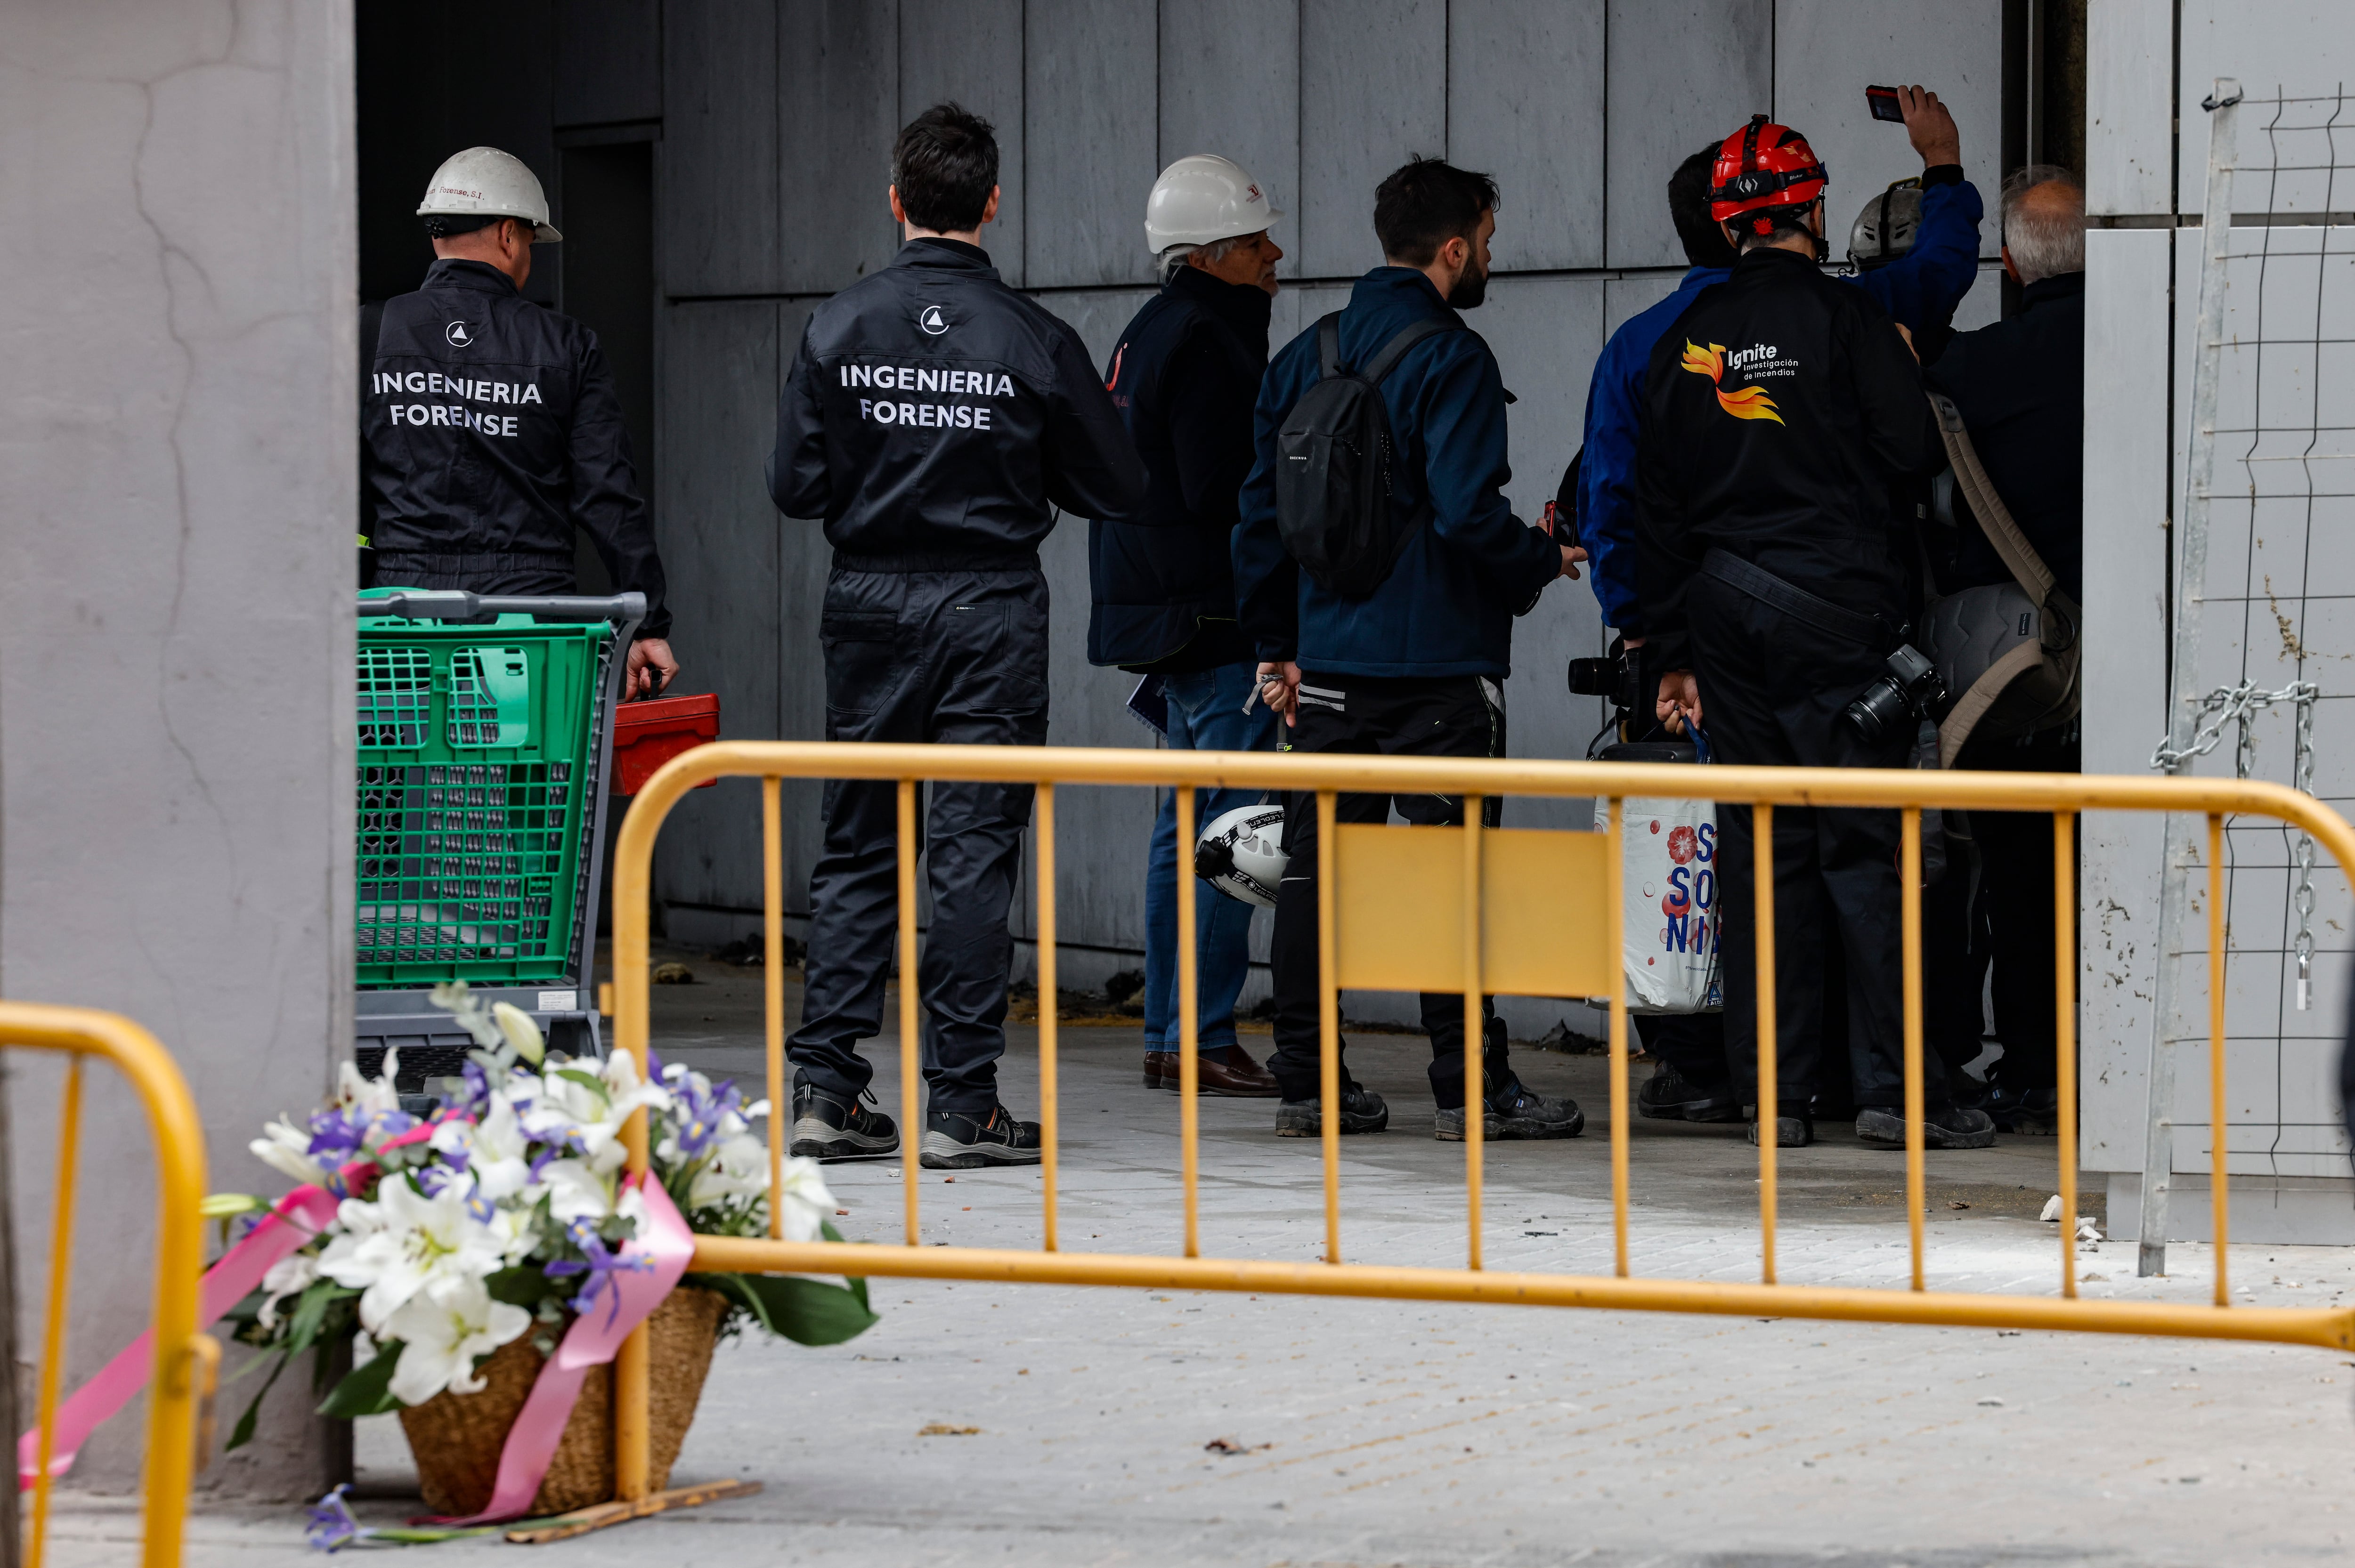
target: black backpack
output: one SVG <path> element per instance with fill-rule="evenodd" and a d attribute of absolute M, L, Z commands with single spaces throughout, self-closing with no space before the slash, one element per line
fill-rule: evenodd
<path fill-rule="evenodd" d="M 1391 338 L 1360 372 L 1343 368 L 1338 355 L 1338 312 L 1323 317 L 1317 327 L 1321 376 L 1291 410 L 1279 433 L 1275 492 L 1279 535 L 1287 551 L 1320 587 L 1347 598 L 1365 597 L 1383 583 L 1430 509 L 1402 519 L 1394 515 L 1391 474 L 1393 440 L 1379 386 L 1412 345 L 1433 334 L 1464 328 L 1453 314 L 1413 322 Z"/>

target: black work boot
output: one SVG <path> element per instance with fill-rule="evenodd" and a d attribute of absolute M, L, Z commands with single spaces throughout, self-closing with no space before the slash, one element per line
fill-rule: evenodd
<path fill-rule="evenodd" d="M 1387 1128 L 1388 1110 L 1383 1097 L 1369 1088 L 1355 1083 L 1345 1085 L 1340 1093 L 1339 1131 L 1343 1134 L 1379 1133 Z M 1316 1097 L 1298 1100 L 1284 1099 L 1279 1106 L 1275 1130 L 1278 1137 L 1299 1138 L 1322 1137 L 1321 1104 Z"/>
<path fill-rule="evenodd" d="M 1803 1115 L 1785 1114 L 1775 1117 L 1775 1146 L 1779 1148 L 1805 1148 L 1814 1142 L 1812 1121 Z M 1747 1129 L 1748 1141 L 1754 1147 L 1761 1143 L 1761 1124 L 1753 1121 Z"/>
<path fill-rule="evenodd" d="M 865 1108 L 856 1097 L 845 1100 L 805 1083 L 796 1086 L 794 1097 L 794 1120 L 790 1152 L 793 1156 L 827 1161 L 895 1154 L 900 1147 L 895 1123 L 887 1116 Z"/>
<path fill-rule="evenodd" d="M 984 1114 L 928 1110 L 920 1161 L 925 1169 L 964 1170 L 1004 1165 L 1028 1165 L 1040 1163 L 1042 1141 L 1039 1123 L 1018 1121 L 1000 1103 Z"/>
<path fill-rule="evenodd" d="M 1925 1149 L 1967 1150 L 1992 1147 L 1996 1134 L 1995 1124 L 1985 1111 L 1953 1106 L 1927 1108 L 1923 1124 L 1923 1140 Z M 1905 1146 L 1905 1121 L 1901 1108 L 1883 1107 L 1859 1107 L 1854 1127 L 1859 1141 L 1876 1147 L 1902 1149 Z"/>
<path fill-rule="evenodd" d="M 1672 1064 L 1663 1062 L 1638 1088 L 1636 1098 L 1637 1115 L 1652 1119 L 1681 1119 L 1697 1122 L 1724 1122 L 1741 1119 L 1742 1097 L 1728 1084 L 1706 1090 L 1692 1083 Z"/>
<path fill-rule="evenodd" d="M 1583 1129 L 1583 1113 L 1573 1099 L 1539 1096 L 1526 1088 L 1516 1076 L 1509 1078 L 1502 1091 L 1490 1096 L 1484 1121 L 1484 1140 L 1550 1139 L 1574 1138 Z M 1434 1137 L 1441 1141 L 1464 1141 L 1466 1131 L 1465 1110 L 1460 1107 L 1435 1109 Z"/>
<path fill-rule="evenodd" d="M 1998 1081 L 1981 1107 L 1992 1118 L 1998 1131 L 2037 1136 L 2052 1136 L 2058 1133 L 2058 1090 L 2051 1086 L 2021 1090 Z"/>

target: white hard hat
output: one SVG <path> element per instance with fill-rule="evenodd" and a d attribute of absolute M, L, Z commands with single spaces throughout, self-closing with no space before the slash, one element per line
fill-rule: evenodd
<path fill-rule="evenodd" d="M 557 242 L 563 237 L 549 222 L 549 206 L 539 181 L 524 163 L 507 153 L 487 146 L 475 146 L 453 154 L 436 170 L 416 216 L 473 216 L 521 218 L 534 225 L 534 243 Z"/>
<path fill-rule="evenodd" d="M 1289 858 L 1280 846 L 1285 813 L 1281 806 L 1263 804 L 1233 809 L 1214 819 L 1201 832 L 1195 850 L 1195 874 L 1235 899 L 1260 907 L 1273 907 Z"/>
<path fill-rule="evenodd" d="M 1192 154 L 1178 160 L 1162 172 L 1151 190 L 1145 226 L 1149 249 L 1156 255 L 1174 245 L 1199 245 L 1262 232 L 1284 214 L 1273 207 L 1260 185 L 1240 164 L 1213 154 Z"/>

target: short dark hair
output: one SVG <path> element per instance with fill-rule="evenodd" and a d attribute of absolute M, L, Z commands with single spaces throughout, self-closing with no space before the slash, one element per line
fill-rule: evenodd
<path fill-rule="evenodd" d="M 1441 247 L 1451 238 L 1469 237 L 1478 228 L 1482 215 L 1494 209 L 1499 197 L 1497 184 L 1488 175 L 1460 169 L 1441 159 L 1416 156 L 1390 175 L 1377 189 L 1373 226 L 1386 259 L 1422 268 L 1430 265 Z"/>
<path fill-rule="evenodd" d="M 916 227 L 943 232 L 974 230 L 981 225 L 992 189 L 998 185 L 999 154 L 992 124 L 951 101 L 928 109 L 899 132 L 892 152 L 891 178 L 906 219 Z"/>
<path fill-rule="evenodd" d="M 1741 238 L 1740 249 L 1745 251 L 1759 246 L 1773 244 L 1795 236 L 1805 236 L 1812 241 L 1816 237 L 1806 219 L 1822 200 L 1818 199 L 1799 205 L 1752 209 L 1744 212 L 1732 221 Z M 1758 227 L 1762 222 L 1770 226 L 1763 230 Z"/>
<path fill-rule="evenodd" d="M 1712 143 L 1681 162 L 1667 185 L 1669 210 L 1678 235 L 1690 264 L 1697 267 L 1731 268 L 1736 256 L 1710 212 L 1710 195 L 1718 143 Z"/>

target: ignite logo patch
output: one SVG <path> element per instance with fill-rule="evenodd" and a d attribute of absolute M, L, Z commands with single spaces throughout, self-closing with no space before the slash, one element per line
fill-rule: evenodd
<path fill-rule="evenodd" d="M 1730 392 L 1722 387 L 1722 377 L 1727 366 L 1724 345 L 1711 344 L 1705 350 L 1688 340 L 1681 360 L 1681 369 L 1710 379 L 1721 408 L 1734 418 L 1748 420 L 1770 420 L 1778 424 L 1785 423 L 1764 387 L 1747 387 Z M 1737 366 L 1754 358 L 1771 358 L 1774 352 L 1770 346 L 1762 353 L 1748 349 L 1736 355 Z"/>

